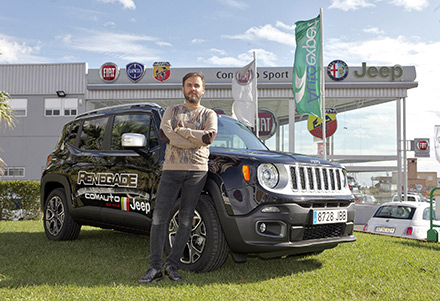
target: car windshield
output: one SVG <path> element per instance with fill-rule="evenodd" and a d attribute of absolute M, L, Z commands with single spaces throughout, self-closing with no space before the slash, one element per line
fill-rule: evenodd
<path fill-rule="evenodd" d="M 378 208 L 378 209 L 374 215 L 374 217 L 385 218 L 406 219 L 411 220 L 413 217 L 415 210 L 415 208 L 408 206 L 401 205 L 399 206 L 386 205 Z"/>
<path fill-rule="evenodd" d="M 268 149 L 249 129 L 239 122 L 237 120 L 219 115 L 218 122 L 218 132 L 214 141 L 210 146 L 211 147 L 234 149 L 243 149 L 262 150 L 266 150 Z"/>

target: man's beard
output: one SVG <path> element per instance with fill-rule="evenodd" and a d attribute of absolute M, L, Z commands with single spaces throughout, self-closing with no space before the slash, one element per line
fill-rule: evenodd
<path fill-rule="evenodd" d="M 196 93 L 192 93 L 191 97 L 189 94 L 189 93 L 184 95 L 186 100 L 190 103 L 192 104 L 196 104 L 200 102 L 201 98 L 201 96 L 200 96 Z"/>

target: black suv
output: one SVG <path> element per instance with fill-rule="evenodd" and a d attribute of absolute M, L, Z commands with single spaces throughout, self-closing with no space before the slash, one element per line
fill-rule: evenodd
<path fill-rule="evenodd" d="M 218 133 L 215 140 L 211 145 L 208 178 L 195 212 L 192 233 L 181 261 L 181 268 L 201 272 L 210 271 L 221 267 L 230 252 L 236 262 L 244 262 L 249 254 L 256 254 L 263 257 L 276 257 L 289 255 L 315 253 L 334 247 L 339 243 L 356 241 L 353 235 L 354 217 L 354 199 L 348 186 L 346 172 L 343 167 L 318 158 L 271 151 L 247 128 L 236 120 L 224 115 L 218 115 Z M 84 113 L 65 125 L 56 148 L 48 157 L 41 181 L 41 207 L 44 211 L 44 226 L 47 237 L 52 240 L 73 240 L 77 238 L 82 224 L 131 232 L 149 233 L 164 154 L 165 146 L 158 138 L 158 130 L 164 109 L 155 104 L 143 103 L 110 107 Z M 178 226 L 178 208 L 177 204 L 169 222 L 167 248 L 171 245 Z"/>

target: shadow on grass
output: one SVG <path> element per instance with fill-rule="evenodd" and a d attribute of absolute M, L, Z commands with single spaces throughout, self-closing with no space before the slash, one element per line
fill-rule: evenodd
<path fill-rule="evenodd" d="M 52 285 L 69 285 L 89 287 L 98 286 L 131 285 L 138 285 L 137 280 L 143 276 L 148 267 L 149 243 L 148 236 L 136 235 L 101 229 L 90 228 L 81 230 L 78 240 L 57 242 L 48 240 L 43 232 L 14 232 L 0 233 L 0 287 L 16 288 L 25 286 Z M 293 274 L 307 272 L 319 269 L 322 265 L 317 256 L 293 257 L 274 259 L 249 258 L 247 262 L 238 264 L 229 257 L 223 267 L 218 270 L 208 273 L 196 273 L 181 271 L 184 281 L 177 283 L 167 280 L 152 284 L 160 287 L 190 283 L 196 285 L 243 283 L 263 281 L 268 279 L 289 276 Z"/>
<path fill-rule="evenodd" d="M 394 242 L 404 246 L 416 248 L 422 248 L 427 250 L 431 250 L 440 251 L 440 243 L 436 242 L 428 242 L 424 240 L 405 239 Z"/>

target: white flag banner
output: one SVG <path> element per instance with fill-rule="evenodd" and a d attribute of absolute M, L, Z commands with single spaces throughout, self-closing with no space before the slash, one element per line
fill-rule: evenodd
<path fill-rule="evenodd" d="M 255 64 L 255 58 L 253 61 L 241 69 L 236 72 L 232 81 L 232 94 L 234 101 L 232 108 L 232 115 L 237 119 L 244 124 L 249 127 L 255 128 L 255 124 L 257 100 L 257 80 Z"/>
<path fill-rule="evenodd" d="M 440 163 L 440 125 L 435 125 L 435 135 L 434 139 L 435 151 L 437 161 L 439 161 Z"/>

